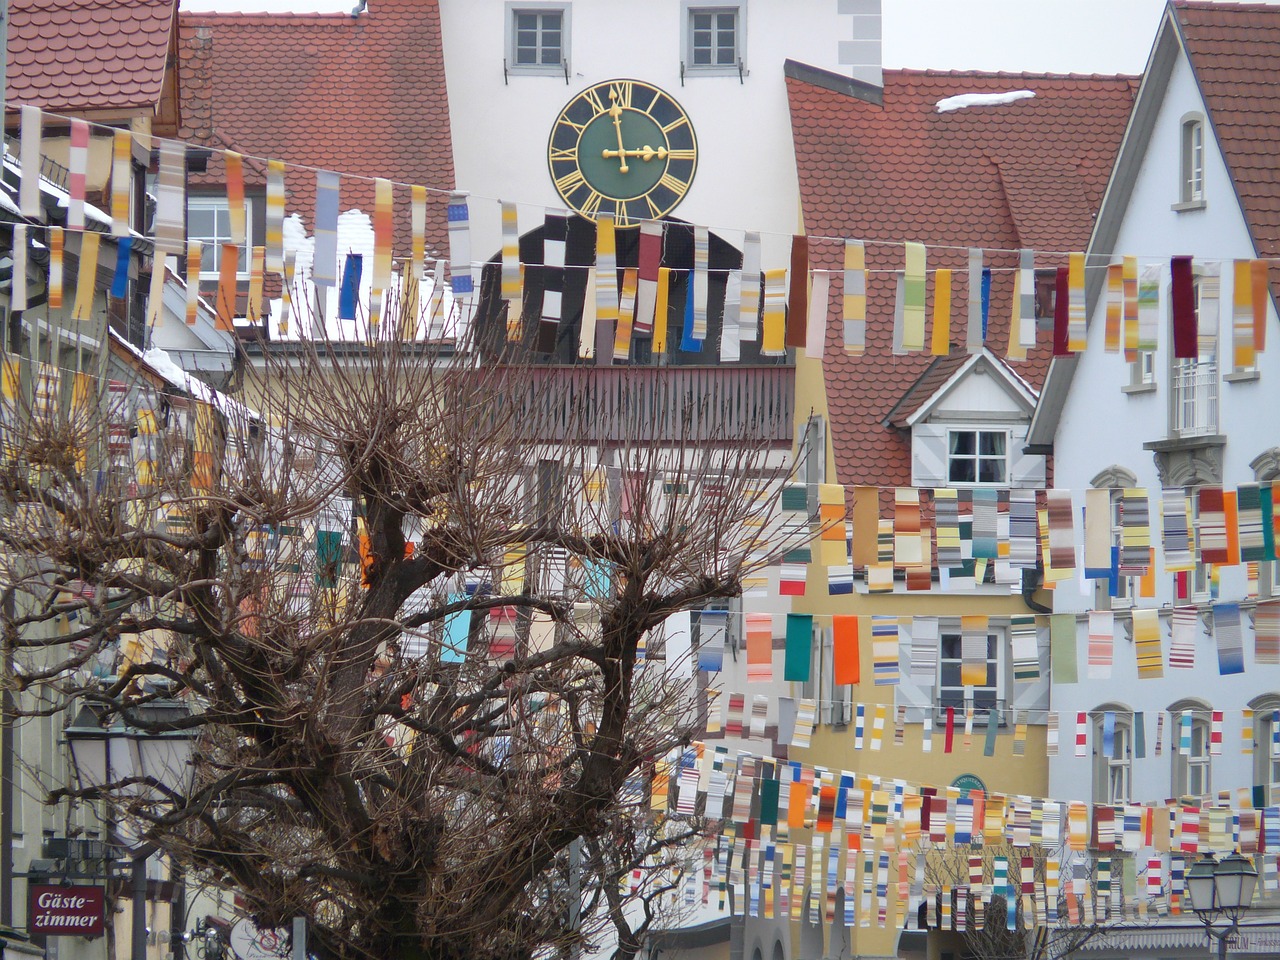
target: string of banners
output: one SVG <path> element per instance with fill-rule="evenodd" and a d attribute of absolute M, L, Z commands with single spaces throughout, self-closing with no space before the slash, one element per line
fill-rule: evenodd
<path fill-rule="evenodd" d="M 594 250 L 587 264 L 566 263 L 569 213 L 551 210 L 543 216 L 542 261 L 535 264 L 521 262 L 518 203 L 500 201 L 501 297 L 508 305 L 508 337 L 520 340 L 526 323 L 536 324 L 538 343 L 553 343 L 565 314 L 565 271 L 586 272 L 578 355 L 595 357 L 598 322 L 613 323 L 612 359 L 626 361 L 634 339 L 648 339 L 653 352 L 703 352 L 712 329 L 711 274 L 725 273 L 718 359 L 740 361 L 742 342 L 758 343 L 761 357 L 785 357 L 788 348 L 804 348 L 808 357 L 824 357 L 829 314 L 841 317 L 843 351 L 856 357 L 866 351 L 867 289 L 866 240 L 793 236 L 789 267 L 768 268 L 762 263 L 760 231 L 745 231 L 741 269 L 710 270 L 710 228 L 694 225 L 691 267 L 663 266 L 666 232 L 689 227 L 648 220 L 639 225 L 638 266 L 624 269 L 619 283 L 616 229 L 612 213 L 594 218 Z M 1200 262 L 1181 255 L 1161 264 L 1127 256 L 1107 265 L 1104 349 L 1132 360 L 1158 347 L 1162 277 L 1169 277 L 1173 356 L 1193 359 L 1216 346 L 1223 284 L 1230 288 L 1229 342 L 1233 371 L 1252 370 L 1265 344 L 1268 261 L 1257 259 Z M 240 260 L 246 254 L 250 273 L 249 320 L 262 318 L 264 274 L 278 275 L 285 288 L 279 326 L 287 334 L 296 260 L 285 244 L 285 176 L 290 166 L 315 173 L 313 285 L 339 290 L 339 315 L 352 320 L 364 270 L 364 254 L 346 252 L 337 271 L 341 174 L 266 159 L 265 244 L 249 246 L 245 201 L 245 160 L 260 160 L 221 150 L 226 182 L 230 234 L 214 253 L 218 266 L 217 312 L 221 324 L 232 327 Z M 1007 359 L 1018 362 L 1037 346 L 1035 250 L 969 249 L 967 271 L 929 270 L 926 244 L 902 242 L 902 270 L 889 271 L 896 286 L 893 325 L 894 353 L 949 354 L 959 274 L 967 277 L 966 349 L 982 350 L 990 318 L 991 254 L 1017 254 Z M 416 303 L 416 285 L 426 280 L 427 195 L 447 193 L 449 257 L 436 259 L 433 290 L 443 291 L 447 263 L 449 291 L 467 313 L 475 290 L 469 193 L 375 179 L 369 326 L 381 323 L 386 295 L 403 288 L 402 303 Z M 198 286 L 204 245 L 186 238 L 185 142 L 152 137 L 159 143 L 155 253 L 187 258 L 189 286 Z M 1054 270 L 1053 354 L 1063 356 L 1081 353 L 1086 343 L 1085 279 L 1087 255 L 1076 251 Z M 98 234 L 86 230 L 86 177 L 93 124 L 77 118 L 57 118 L 58 125 L 70 125 L 67 231 L 82 232 L 79 281 L 93 280 L 83 263 L 97 264 Z M 112 139 L 110 232 L 125 260 L 136 234 L 130 229 L 132 132 L 106 128 Z M 19 212 L 37 222 L 44 218 L 39 198 L 44 114 L 35 106 L 21 106 Z M 396 187 L 410 191 L 411 254 L 396 279 L 392 246 Z M 55 310 L 63 300 L 63 228 L 49 227 L 49 306 Z M 524 316 L 526 272 L 539 271 L 543 294 L 537 316 Z M 842 270 L 811 269 L 811 245 L 840 248 Z M 683 280 L 683 320 L 680 331 L 667 331 L 667 319 Z M 73 314 L 85 319 L 93 300 L 78 289 Z M 933 302 L 927 339 L 928 275 L 933 273 Z M 26 244 L 14 251 L 26 270 Z"/>
<path fill-rule="evenodd" d="M 707 728 L 708 735 L 760 740 L 769 739 L 766 721 L 769 704 L 778 701 L 777 744 L 808 750 L 820 706 L 847 711 L 852 749 L 879 753 L 887 746 L 904 747 L 907 719 L 922 723 L 921 748 L 922 753 L 971 751 L 977 738 L 984 756 L 995 756 L 999 738 L 1012 735 L 1012 756 L 1025 756 L 1029 723 L 1046 725 L 1046 756 L 1060 755 L 1061 713 L 1050 709 L 976 705 L 971 695 L 961 706 L 939 706 L 936 724 L 933 704 L 920 708 L 891 704 L 752 695 L 748 710 L 747 694 L 734 691 L 723 697 L 715 690 Z M 1178 711 L 1105 711 L 1068 714 L 1075 758 L 1088 758 L 1091 747 L 1098 755 L 1117 760 L 1143 759 L 1149 756 L 1222 756 L 1226 711 L 1189 709 Z M 1240 721 L 1236 733 L 1241 755 L 1263 754 L 1274 761 L 1280 760 L 1280 711 L 1257 711 L 1248 708 L 1230 713 Z M 1242 805 L 1261 805 L 1265 798 L 1264 787 L 1237 790 L 1237 798 Z M 1207 742 L 1197 741 L 1192 732 L 1197 723 L 1207 724 Z M 722 722 L 713 702 L 722 698 L 725 704 Z M 1257 725 L 1265 717 L 1270 725 Z"/>
<path fill-rule="evenodd" d="M 1119 922 L 1189 914 L 1185 871 L 1199 855 L 1238 850 L 1258 862 L 1260 898 L 1278 890 L 1276 851 L 1280 849 L 1280 807 L 1250 808 L 1180 802 L 1095 804 L 941 788 L 741 753 L 731 757 L 726 747 L 696 742 L 676 757 L 656 764 L 648 799 L 655 814 L 678 817 L 704 816 L 713 823 L 711 842 L 702 850 L 701 899 L 739 914 L 860 926 L 952 929 L 981 928 L 993 897 L 1003 897 L 1009 908 L 1002 919 L 1009 929 L 1059 923 Z M 697 870 L 687 875 L 685 896 L 694 899 Z"/>
<path fill-rule="evenodd" d="M 1053 589 L 1069 581 L 1102 581 L 1113 598 L 1124 590 L 1140 600 L 1155 598 L 1157 573 L 1173 574 L 1176 600 L 1192 599 L 1197 565 L 1204 565 L 1210 596 L 1217 596 L 1218 574 L 1223 567 L 1246 566 L 1250 596 L 1257 596 L 1258 562 L 1274 562 L 1280 534 L 1280 516 L 1275 507 L 1272 481 L 1228 487 L 1166 487 L 1153 496 L 1146 488 L 1090 489 L 1083 491 L 1083 510 L 1078 524 L 1072 490 L 894 487 L 892 516 L 881 516 L 881 487 L 858 486 L 853 489 L 851 516 L 842 484 L 817 484 L 817 515 L 808 512 L 813 493 L 805 484 L 784 487 L 781 506 L 795 525 L 815 520 L 815 541 L 785 555 L 780 565 L 779 592 L 785 596 L 804 596 L 811 589 L 809 564 L 825 567 L 828 595 L 852 594 L 855 568 L 862 568 L 868 593 L 892 593 L 899 573 L 907 591 L 970 590 L 987 581 L 1021 590 L 1023 571 L 1041 569 L 1045 588 Z M 1163 563 L 1158 566 L 1153 542 L 1152 499 L 1156 501 Z"/>

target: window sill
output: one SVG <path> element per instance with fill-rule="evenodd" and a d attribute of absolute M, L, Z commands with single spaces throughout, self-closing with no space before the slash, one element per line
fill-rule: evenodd
<path fill-rule="evenodd" d="M 508 65 L 506 69 L 506 75 L 510 77 L 528 76 L 533 77 L 555 77 L 567 80 L 567 66 L 563 62 L 558 64 L 537 66 L 523 65 L 516 66 Z"/>
<path fill-rule="evenodd" d="M 728 66 L 685 66 L 684 73 L 684 80 L 699 78 L 728 77 L 743 78 L 749 73 L 744 66 L 740 71 L 738 64 Z"/>
<path fill-rule="evenodd" d="M 1241 383 L 1254 382 L 1260 380 L 1260 372 L 1257 370 L 1247 370 L 1243 371 L 1233 372 L 1225 374 L 1223 378 L 1226 382 L 1235 383 Z"/>
<path fill-rule="evenodd" d="M 1197 200 L 1178 202 L 1171 205 L 1171 209 L 1175 212 L 1183 212 L 1206 209 L 1206 201 L 1202 199 Z"/>
<path fill-rule="evenodd" d="M 1157 389 L 1157 384 L 1153 382 L 1151 383 L 1127 384 L 1121 387 L 1122 393 L 1129 395 L 1139 395 L 1155 393 Z"/>

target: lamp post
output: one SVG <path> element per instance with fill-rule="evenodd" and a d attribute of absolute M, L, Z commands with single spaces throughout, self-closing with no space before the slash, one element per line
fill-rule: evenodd
<path fill-rule="evenodd" d="M 65 731 L 73 766 L 83 789 L 103 788 L 136 777 L 149 778 L 183 791 L 191 781 L 195 731 L 191 728 L 156 731 L 130 726 L 119 718 L 104 727 L 103 712 L 90 705 L 83 705 Z M 146 913 L 147 886 L 146 861 L 158 849 L 153 842 L 130 848 L 132 889 L 132 934 L 131 960 L 146 960 L 147 942 Z M 133 710 L 138 721 L 149 725 L 173 723 L 190 715 L 190 705 L 179 701 L 155 701 Z M 138 796 L 146 792 L 145 784 L 133 784 L 116 789 L 124 794 Z"/>
<path fill-rule="evenodd" d="M 1250 909 L 1257 880 L 1257 872 L 1253 862 L 1236 851 L 1219 861 L 1210 854 L 1200 859 L 1188 870 L 1186 881 L 1193 910 L 1204 925 L 1211 942 L 1217 941 L 1218 960 L 1225 960 L 1230 941 L 1238 931 L 1241 916 Z M 1229 926 L 1217 928 L 1214 924 L 1220 917 L 1229 920 Z"/>

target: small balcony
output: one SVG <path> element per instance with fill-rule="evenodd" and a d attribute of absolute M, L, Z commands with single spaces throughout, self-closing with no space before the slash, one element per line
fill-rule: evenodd
<path fill-rule="evenodd" d="M 659 367 L 636 366 L 596 367 L 546 365 L 522 369 L 518 377 L 522 420 L 539 426 L 536 431 L 541 442 L 557 442 L 584 435 L 591 442 L 685 442 L 768 443 L 773 446 L 789 447 L 793 433 L 795 369 L 789 366 L 742 366 L 738 365 Z"/>

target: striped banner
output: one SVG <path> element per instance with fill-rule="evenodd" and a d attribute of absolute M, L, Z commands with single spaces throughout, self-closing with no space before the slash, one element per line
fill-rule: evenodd
<path fill-rule="evenodd" d="M 465 298 L 471 295 L 474 289 L 471 268 L 471 252 L 468 193 L 464 191 L 451 192 L 447 208 L 448 235 L 450 252 L 450 268 L 451 290 L 455 298 Z M 564 265 L 562 258 L 560 266 Z"/>
<path fill-rule="evenodd" d="M 1139 346 L 1140 289 L 1139 268 L 1137 258 L 1133 256 L 1123 256 L 1122 263 L 1123 310 L 1122 342 L 1126 362 L 1134 362 L 1137 358 Z M 1155 291 L 1158 297 L 1158 287 Z"/>
<path fill-rule="evenodd" d="M 904 274 L 903 335 L 902 348 L 910 353 L 924 350 L 924 338 L 926 303 L 926 248 L 922 243 L 908 242 L 904 244 Z"/>
<path fill-rule="evenodd" d="M 761 243 L 759 233 L 749 231 L 744 235 L 741 291 L 738 320 L 738 338 L 740 342 L 757 342 L 759 338 L 759 329 L 761 313 L 761 291 L 763 280 L 761 268 Z"/>
<path fill-rule="evenodd" d="M 516 203 L 504 201 L 500 203 L 501 237 L 501 299 L 507 304 L 507 321 L 506 340 L 519 341 L 522 332 L 521 321 L 523 306 L 523 279 L 519 245 L 518 208 Z M 594 351 L 594 330 L 589 337 L 584 325 L 579 345 L 589 344 L 589 350 Z"/>
<path fill-rule="evenodd" d="M 1200 559 L 1203 563 L 1224 564 L 1229 562 L 1227 525 L 1224 492 L 1221 487 L 1205 486 L 1198 490 L 1199 518 L 1199 530 L 1198 535 Z"/>
<path fill-rule="evenodd" d="M 1159 305 L 1159 287 L 1162 268 L 1157 263 L 1142 268 L 1138 282 L 1137 295 L 1137 318 L 1135 332 L 1136 337 L 1135 350 L 1141 352 L 1151 352 L 1157 348 L 1158 333 L 1161 320 Z"/>
<path fill-rule="evenodd" d="M 229 231 L 228 242 L 239 247 L 245 246 L 247 239 L 245 192 L 243 170 L 243 156 L 235 151 L 227 150 L 223 152 L 228 209 Z"/>
<path fill-rule="evenodd" d="M 1273 600 L 1268 602 L 1259 602 L 1254 615 L 1255 637 L 1255 664 L 1280 665 L 1280 601 Z"/>
<path fill-rule="evenodd" d="M 375 178 L 375 206 L 373 219 L 374 249 L 371 279 L 370 308 L 370 325 L 375 328 L 380 324 L 383 308 L 383 297 L 391 284 L 393 225 L 393 189 L 391 181 L 381 178 Z"/>
<path fill-rule="evenodd" d="M 1018 289 L 1015 307 L 1017 323 L 1017 344 L 1023 351 L 1036 347 L 1035 287 L 1034 251 L 1030 249 L 1020 249 L 1019 254 L 1019 268 L 1016 277 Z M 1011 336 L 1011 345 L 1014 340 Z"/>
<path fill-rule="evenodd" d="M 745 618 L 745 627 L 747 647 L 747 679 L 748 683 L 759 682 L 771 682 L 773 676 L 772 663 L 773 659 L 772 646 L 772 616 L 767 613 L 746 613 Z"/>
<path fill-rule="evenodd" d="M 340 199 L 340 179 L 337 173 L 322 170 L 316 172 L 313 258 L 311 277 L 314 284 L 319 287 L 331 288 L 337 286 L 337 227 Z M 317 323 L 323 323 L 323 317 L 317 319 Z"/>
<path fill-rule="evenodd" d="M 865 247 L 862 241 L 847 239 L 844 244 L 843 299 L 843 340 L 846 353 L 852 356 L 864 355 L 866 342 L 866 280 Z"/>
<path fill-rule="evenodd" d="M 47 305 L 50 310 L 55 310 L 63 308 L 64 290 L 64 268 L 65 234 L 64 229 L 57 227 L 49 227 L 47 235 L 50 253 L 48 291 L 47 296 L 48 300 Z"/>
<path fill-rule="evenodd" d="M 20 109 L 20 137 L 19 158 L 21 178 L 19 189 L 19 209 L 22 216 L 38 220 L 44 219 L 40 196 L 40 173 L 42 146 L 42 114 L 39 108 L 31 105 L 23 105 Z M 125 137 L 129 136 L 127 132 L 122 132 Z"/>
<path fill-rule="evenodd" d="M 1108 610 L 1090 610 L 1088 620 L 1088 666 L 1087 675 L 1089 679 L 1107 679 L 1111 678 L 1114 640 L 1114 613 Z"/>
<path fill-rule="evenodd" d="M 283 225 L 285 210 L 285 163 L 277 160 L 267 160 L 265 227 L 265 269 L 273 274 L 284 275 Z"/>
<path fill-rule="evenodd" d="M 1053 571 L 1068 573 L 1075 570 L 1076 556 L 1074 518 L 1071 495 L 1069 490 L 1050 489 L 1046 491 L 1047 508 L 1049 527 L 1049 538 L 1050 562 Z"/>
<path fill-rule="evenodd" d="M 1014 616 L 1010 621 L 1011 650 L 1015 683 L 1035 682 L 1041 679 L 1036 623 L 1034 616 Z"/>
<path fill-rule="evenodd" d="M 193 325 L 197 322 L 199 297 L 199 282 L 202 258 L 203 244 L 197 240 L 192 240 L 187 243 L 186 309 L 185 320 L 188 325 Z"/>
<path fill-rule="evenodd" d="M 1070 353 L 1084 352 L 1086 345 L 1085 263 L 1085 255 L 1081 253 L 1070 253 L 1068 260 L 1068 285 L 1069 299 L 1067 336 L 1068 340 L 1067 348 Z"/>
<path fill-rule="evenodd" d="M 544 293 L 535 349 L 541 353 L 552 353 L 555 349 L 557 331 L 561 320 L 564 277 L 566 260 L 567 214 L 561 211 L 548 211 L 544 218 L 543 263 Z"/>
<path fill-rule="evenodd" d="M 760 352 L 763 357 L 782 357 L 786 354 L 785 339 L 786 285 L 786 270 L 782 268 L 764 271 L 764 301 L 761 348 Z"/>
<path fill-rule="evenodd" d="M 1123 267 L 1121 263 L 1113 263 L 1107 267 L 1107 293 L 1104 338 L 1104 348 L 1107 353 L 1120 353 L 1122 341 L 1122 328 L 1125 304 L 1124 299 Z"/>
<path fill-rule="evenodd" d="M 1163 523 L 1164 570 L 1171 572 L 1192 570 L 1195 566 L 1195 560 L 1191 548 L 1188 514 L 1189 505 L 1186 488 L 1175 487 L 1163 489 L 1161 504 Z"/>
<path fill-rule="evenodd" d="M 112 235 L 118 237 L 128 236 L 130 232 L 130 218 L 132 203 L 133 182 L 132 171 L 132 134 L 126 130 L 115 130 L 113 138 L 113 155 L 111 175 L 111 199 Z"/>
<path fill-rule="evenodd" d="M 822 360 L 827 333 L 827 320 L 829 308 L 830 288 L 830 272 L 823 270 L 815 270 L 812 275 L 811 288 L 809 294 L 808 316 L 806 326 L 805 354 L 808 358 Z"/>
<path fill-rule="evenodd" d="M 874 685 L 896 685 L 900 682 L 898 618 L 891 616 L 872 616 L 872 641 Z"/>
<path fill-rule="evenodd" d="M 97 285 L 97 269 L 101 235 L 96 232 L 86 231 L 80 234 L 79 268 L 77 273 L 76 294 L 72 309 L 72 319 L 84 321 L 92 319 L 94 296 Z"/>
<path fill-rule="evenodd" d="M 1132 621 L 1139 679 L 1157 679 L 1163 677 L 1163 665 L 1159 617 L 1159 611 L 1153 608 L 1134 608 L 1132 612 Z"/>
<path fill-rule="evenodd" d="M 930 353 L 934 356 L 947 356 L 950 351 L 950 331 L 952 296 L 952 282 L 953 272 L 948 269 L 939 269 L 935 272 L 934 285 L 934 304 L 933 308 Z"/>
<path fill-rule="evenodd" d="M 654 323 L 659 272 L 662 255 L 664 226 L 661 221 L 646 220 L 641 223 L 639 233 L 636 304 L 632 333 L 636 337 L 651 337 Z M 625 360 L 629 354 L 629 350 L 620 358 L 615 351 L 615 360 Z"/>
<path fill-rule="evenodd" d="M 1212 607 L 1213 631 L 1217 646 L 1219 670 L 1220 675 L 1230 675 L 1244 673 L 1243 640 L 1241 631 L 1240 608 L 1239 603 L 1214 603 Z"/>
<path fill-rule="evenodd" d="M 185 145 L 177 141 L 161 140 L 159 151 L 159 163 L 154 234 L 157 253 L 178 256 L 183 253 L 185 238 L 186 194 Z M 83 197 L 80 202 L 79 226 L 83 227 Z M 83 174 L 81 174 L 81 192 L 83 195 Z M 70 215 L 67 224 L 72 226 Z M 73 127 L 73 142 L 76 133 Z M 87 130 L 85 134 L 87 146 Z"/>
<path fill-rule="evenodd" d="M 969 248 L 967 274 L 968 283 L 967 292 L 968 303 L 966 335 L 966 349 L 969 354 L 981 352 L 985 338 L 985 316 L 982 293 L 986 275 L 984 267 L 984 251 L 980 248 Z"/>

